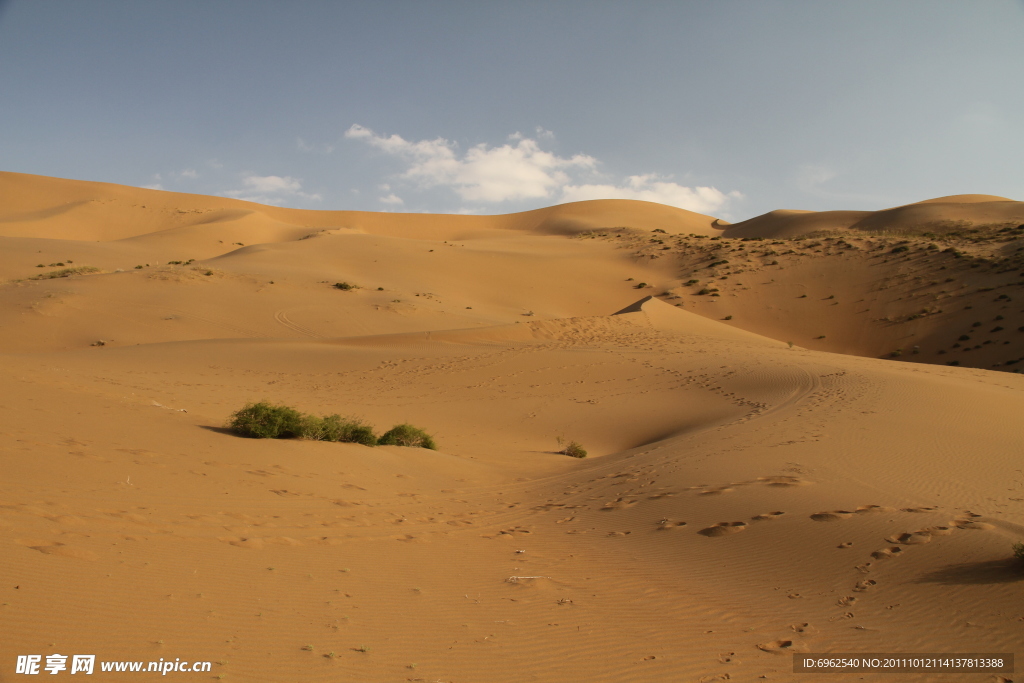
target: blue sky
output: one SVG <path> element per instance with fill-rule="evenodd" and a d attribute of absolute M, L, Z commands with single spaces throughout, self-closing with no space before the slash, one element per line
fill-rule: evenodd
<path fill-rule="evenodd" d="M 774 209 L 876 209 L 953 193 L 988 193 L 1024 200 L 1024 3 L 1019 0 L 941 0 L 609 2 L 598 0 L 495 3 L 457 0 L 356 2 L 228 0 L 0 0 L 0 170 L 221 195 L 301 208 L 484 213 L 506 213 L 586 198 L 629 197 L 663 202 L 737 221 Z"/>

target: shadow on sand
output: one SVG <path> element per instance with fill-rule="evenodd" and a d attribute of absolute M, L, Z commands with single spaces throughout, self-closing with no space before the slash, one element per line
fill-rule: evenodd
<path fill-rule="evenodd" d="M 929 572 L 917 579 L 914 583 L 935 583 L 945 585 L 979 585 L 1020 582 L 1024 581 L 1024 563 L 1014 558 L 955 564 L 946 566 Z"/>

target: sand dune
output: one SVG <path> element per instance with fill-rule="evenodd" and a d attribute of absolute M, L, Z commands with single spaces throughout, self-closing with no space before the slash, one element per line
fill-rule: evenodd
<path fill-rule="evenodd" d="M 586 202 L 508 216 L 426 216 L 296 211 L 221 199 L 0 173 L 0 317 L 0 441 L 5 467 L 0 503 L 4 667 L 21 654 L 97 654 L 100 660 L 188 659 L 214 662 L 210 676 L 249 681 L 634 681 L 805 680 L 791 671 L 793 652 L 1012 652 L 1024 645 L 1024 569 L 1013 561 L 1011 546 L 1024 540 L 1024 477 L 1020 469 L 1024 380 L 1004 360 L 1024 356 L 1017 202 L 983 196 L 949 197 L 880 212 L 786 213 L 718 229 L 712 218 L 641 202 Z M 433 433 L 441 450 L 237 437 L 223 427 L 233 410 L 261 398 L 317 414 L 357 415 L 381 429 L 407 421 Z M 900 681 L 998 680 L 990 674 L 898 674 Z M 578 460 L 559 454 L 561 440 L 582 442 L 590 457 Z M 856 674 L 858 681 L 893 681 L 893 674 Z M 85 265 L 99 270 L 28 279 Z"/>

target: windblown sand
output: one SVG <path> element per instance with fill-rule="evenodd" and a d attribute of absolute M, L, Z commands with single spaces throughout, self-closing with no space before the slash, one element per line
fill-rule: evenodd
<path fill-rule="evenodd" d="M 0 172 L 0 445 L 4 474 L 0 484 L 0 680 L 13 680 L 17 654 L 96 654 L 99 660 L 189 659 L 215 661 L 212 673 L 169 676 L 232 681 L 794 681 L 791 652 L 1024 652 L 1024 568 L 1012 560 L 1012 544 L 1024 541 L 1024 378 L 1014 372 L 1024 358 L 1024 203 L 978 195 L 943 198 L 879 212 L 776 212 L 736 225 L 656 204 L 608 200 L 492 217 L 299 211 L 215 198 Z M 433 433 L 441 450 L 235 437 L 223 425 L 246 402 L 264 399 L 314 413 L 360 416 L 381 430 L 406 421 Z M 1001 680 L 980 674 L 843 674 L 830 680 L 899 681 Z M 560 440 L 581 442 L 590 455 L 581 461 L 558 454 Z M 106 674 L 112 679 L 155 680 L 156 674 Z"/>

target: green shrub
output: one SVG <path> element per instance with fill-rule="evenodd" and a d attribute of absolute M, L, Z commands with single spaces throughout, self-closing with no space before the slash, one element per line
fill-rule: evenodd
<path fill-rule="evenodd" d="M 302 435 L 308 417 L 294 409 L 287 406 L 275 406 L 267 402 L 249 403 L 230 417 L 229 428 L 237 434 L 251 438 L 289 438 L 298 437 Z"/>
<path fill-rule="evenodd" d="M 368 446 L 373 446 L 377 444 L 377 438 L 371 427 L 354 418 L 341 418 L 337 413 L 320 418 L 313 416 L 304 416 L 303 422 L 300 434 L 301 438 L 315 440 L 337 442 L 357 443 Z"/>
<path fill-rule="evenodd" d="M 378 441 L 378 445 L 394 445 L 412 447 L 420 447 L 432 450 L 437 450 L 437 446 L 432 437 L 422 430 L 409 424 L 400 424 L 383 434 Z"/>
<path fill-rule="evenodd" d="M 587 456 L 587 452 L 582 446 L 582 445 L 575 441 L 570 441 L 569 443 L 560 453 L 576 458 L 584 458 Z"/>
<path fill-rule="evenodd" d="M 357 285 L 352 284 L 347 282 L 338 282 L 333 285 L 334 288 L 345 291 L 349 291 L 357 288 Z"/>

